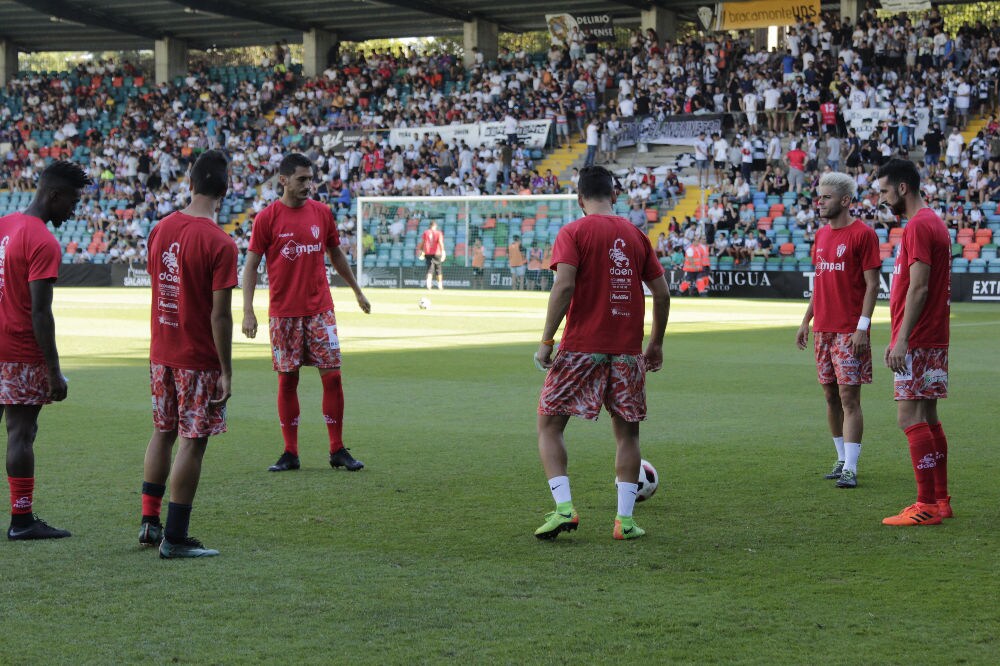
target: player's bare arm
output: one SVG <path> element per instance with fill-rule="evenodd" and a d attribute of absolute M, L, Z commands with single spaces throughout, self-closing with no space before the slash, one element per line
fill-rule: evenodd
<path fill-rule="evenodd" d="M 49 381 L 49 398 L 55 401 L 63 401 L 67 396 L 67 384 L 61 371 L 55 336 L 55 325 L 51 307 L 53 296 L 53 280 L 36 280 L 30 282 L 29 286 L 32 304 L 32 320 L 34 337 L 44 357 L 48 369 Z"/>
<path fill-rule="evenodd" d="M 218 354 L 221 370 L 214 397 L 209 401 L 210 407 L 223 407 L 231 396 L 232 378 L 232 358 L 231 354 L 233 321 L 232 314 L 232 292 L 230 288 L 213 291 L 213 302 L 211 316 L 211 324 L 213 339 Z"/>
<path fill-rule="evenodd" d="M 870 344 L 870 333 L 869 328 L 877 297 L 879 286 L 879 272 L 877 268 L 864 271 L 864 277 L 866 285 L 866 290 L 861 313 L 862 321 L 866 322 L 865 328 L 861 328 L 861 320 L 859 326 L 852 336 L 851 341 L 852 352 L 856 357 L 867 350 Z"/>
<path fill-rule="evenodd" d="M 809 337 L 809 328 L 811 320 L 812 320 L 814 311 L 813 296 L 810 296 L 810 298 L 808 306 L 796 335 L 796 341 L 797 347 L 801 350 L 806 349 Z"/>
<path fill-rule="evenodd" d="M 257 271 L 261 261 L 261 255 L 248 250 L 242 276 L 243 310 L 244 314 L 242 324 L 242 331 L 247 338 L 255 338 L 258 326 L 253 307 L 253 301 L 257 278 Z"/>
<path fill-rule="evenodd" d="M 906 368 L 906 358 L 909 338 L 925 306 L 928 294 L 930 270 L 930 265 L 916 260 L 909 268 L 910 282 L 906 296 L 903 316 L 895 345 L 886 351 L 885 361 L 888 367 L 895 372 L 904 372 Z"/>
<path fill-rule="evenodd" d="M 368 315 L 371 310 L 371 306 L 360 287 L 346 257 L 339 246 L 327 249 L 327 254 L 333 267 L 355 293 L 360 309 Z"/>
<path fill-rule="evenodd" d="M 652 294 L 653 303 L 652 312 L 652 326 L 650 338 L 644 353 L 648 366 L 648 371 L 657 372 L 663 367 L 663 355 L 662 348 L 665 331 L 669 316 L 670 301 L 669 290 L 665 277 L 661 275 L 657 279 L 646 283 Z"/>
<path fill-rule="evenodd" d="M 535 356 L 536 363 L 547 370 L 552 364 L 552 353 L 554 345 L 554 337 L 567 312 L 575 290 L 576 282 L 577 267 L 564 263 L 558 263 L 556 270 L 554 283 L 550 293 L 547 309 L 546 320 L 540 344 Z"/>

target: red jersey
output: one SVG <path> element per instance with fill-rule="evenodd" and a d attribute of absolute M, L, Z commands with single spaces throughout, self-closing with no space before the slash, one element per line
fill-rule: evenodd
<path fill-rule="evenodd" d="M 805 161 L 807 156 L 805 152 L 796 148 L 788 152 L 786 156 L 789 162 L 791 168 L 799 170 L 804 170 L 805 166 Z"/>
<path fill-rule="evenodd" d="M 440 229 L 434 230 L 428 228 L 423 232 L 421 244 L 422 252 L 427 256 L 436 256 L 443 251 L 443 233 Z"/>
<path fill-rule="evenodd" d="M 858 219 L 845 227 L 835 230 L 827 223 L 816 232 L 812 255 L 815 272 L 813 287 L 813 330 L 817 332 L 838 333 L 854 333 L 861 315 L 866 288 L 864 271 L 880 268 L 879 241 L 875 231 Z"/>
<path fill-rule="evenodd" d="M 643 339 L 645 304 L 642 284 L 662 276 L 664 272 L 646 235 L 621 216 L 588 215 L 565 226 L 559 231 L 553 248 L 552 269 L 562 262 L 577 267 L 575 291 L 568 310 L 565 328 L 561 340 L 561 348 L 567 351 L 612 354 L 640 354 Z"/>
<path fill-rule="evenodd" d="M 831 126 L 837 124 L 836 118 L 837 106 L 835 103 L 828 102 L 820 105 L 821 116 L 823 125 Z"/>
<path fill-rule="evenodd" d="M 279 200 L 272 203 L 256 216 L 252 229 L 250 251 L 265 257 L 269 280 L 270 302 L 269 311 L 270 317 L 294 317 L 309 316 L 333 309 L 324 256 L 326 251 L 338 247 L 340 242 L 334 218 L 328 206 L 310 198 L 301 208 L 290 208 Z"/>
<path fill-rule="evenodd" d="M 148 239 L 148 267 L 152 290 L 150 361 L 173 368 L 196 370 L 221 370 L 211 326 L 213 292 L 234 287 L 237 283 L 237 249 L 234 241 L 212 219 L 176 212 L 163 219 L 153 227 Z"/>
<path fill-rule="evenodd" d="M 918 260 L 930 266 L 927 297 L 924 307 L 908 341 L 909 348 L 940 348 L 949 346 L 950 324 L 951 240 L 945 224 L 930 208 L 923 208 L 908 221 L 903 230 L 903 234 L 897 253 L 890 293 L 891 345 L 895 344 L 904 313 L 906 296 L 910 285 L 909 267 Z"/>
<path fill-rule="evenodd" d="M 57 280 L 62 253 L 59 243 L 41 219 L 19 212 L 0 218 L 0 361 L 20 363 L 31 363 L 44 362 L 44 356 L 35 339 L 31 313 L 32 307 L 29 283 L 38 280 Z"/>

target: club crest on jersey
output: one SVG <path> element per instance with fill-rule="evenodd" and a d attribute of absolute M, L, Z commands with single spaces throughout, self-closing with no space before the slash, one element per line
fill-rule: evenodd
<path fill-rule="evenodd" d="M 312 225 L 314 226 L 311 226 L 311 231 L 314 238 L 315 239 L 319 239 L 320 227 L 316 225 Z"/>
<path fill-rule="evenodd" d="M 846 244 L 841 244 L 837 247 L 836 252 L 837 259 L 843 256 L 846 251 L 847 247 Z"/>
<path fill-rule="evenodd" d="M 161 259 L 166 271 L 159 273 L 159 279 L 163 281 L 180 283 L 178 254 L 180 250 L 180 245 L 177 241 L 169 246 L 167 250 L 161 253 Z"/>

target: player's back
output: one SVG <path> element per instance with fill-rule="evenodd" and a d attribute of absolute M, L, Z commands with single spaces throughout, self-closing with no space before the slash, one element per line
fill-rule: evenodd
<path fill-rule="evenodd" d="M 641 351 L 645 304 L 642 283 L 659 277 L 663 271 L 646 236 L 625 218 L 608 215 L 589 215 L 566 226 L 559 232 L 553 251 L 553 267 L 563 262 L 577 267 L 576 284 L 561 345 L 565 350 L 598 353 L 623 354 L 637 354 Z"/>
<path fill-rule="evenodd" d="M 209 218 L 191 216 L 177 211 L 161 220 L 150 233 L 148 248 L 148 267 L 152 288 L 151 329 L 151 360 L 172 367 L 194 369 L 217 369 L 219 365 L 211 327 L 213 292 L 236 286 L 237 253 L 235 242 Z"/>

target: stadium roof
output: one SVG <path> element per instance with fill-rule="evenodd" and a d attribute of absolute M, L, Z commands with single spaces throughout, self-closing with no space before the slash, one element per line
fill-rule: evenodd
<path fill-rule="evenodd" d="M 619 25 L 638 25 L 640 10 L 656 6 L 671 9 L 692 20 L 697 7 L 703 0 L 544 0 L 512 0 L 502 3 L 491 0 L 43 0 L 0 0 L 0 38 L 13 42 L 21 51 L 90 51 L 151 49 L 156 38 L 173 37 L 185 41 L 190 48 L 199 49 L 265 45 L 284 39 L 299 43 L 303 32 L 317 28 L 336 33 L 341 40 L 461 35 L 464 22 L 480 18 L 497 24 L 504 33 L 545 29 L 545 13 L 610 14 Z"/>

